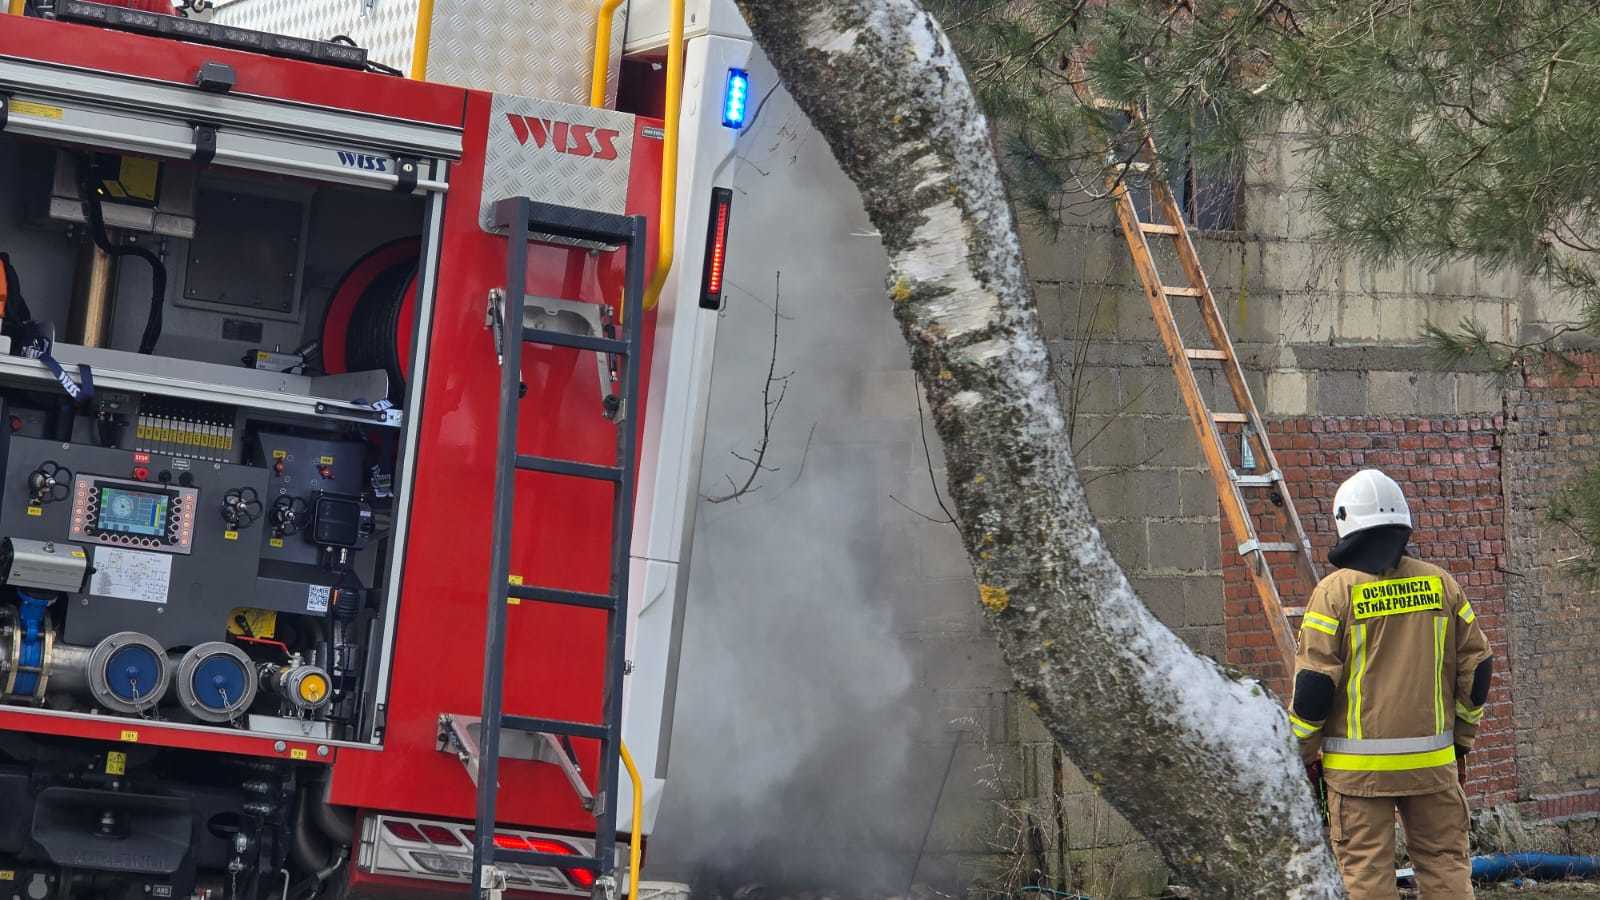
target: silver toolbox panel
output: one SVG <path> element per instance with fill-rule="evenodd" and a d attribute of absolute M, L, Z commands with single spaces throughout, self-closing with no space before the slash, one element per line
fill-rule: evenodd
<path fill-rule="evenodd" d="M 436 3 L 430 42 L 427 80 L 460 86 L 582 104 L 588 103 L 598 0 L 540 0 L 536 3 L 513 0 L 440 0 Z M 324 41 L 335 35 L 347 35 L 370 51 L 370 59 L 410 73 L 419 0 L 222 0 L 211 19 L 217 23 Z M 608 79 L 608 102 L 614 99 L 629 5 L 625 1 L 617 10 L 612 33 Z"/>
<path fill-rule="evenodd" d="M 496 93 L 492 100 L 485 163 L 481 225 L 491 230 L 494 202 L 509 197 L 526 196 L 536 201 L 615 214 L 625 213 L 635 132 L 635 116 L 613 111 Z"/>

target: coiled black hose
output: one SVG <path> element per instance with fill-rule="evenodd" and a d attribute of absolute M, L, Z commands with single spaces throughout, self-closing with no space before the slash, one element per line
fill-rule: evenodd
<path fill-rule="evenodd" d="M 405 380 L 397 339 L 401 326 L 401 314 L 408 288 L 417 268 L 416 260 L 412 260 L 390 267 L 378 276 L 360 298 L 352 311 L 345 340 L 347 371 L 382 369 L 387 373 L 390 387 L 389 399 L 398 404 L 404 394 Z"/>
<path fill-rule="evenodd" d="M 0 252 L 0 267 L 4 272 L 8 298 L 4 317 L 6 321 L 18 324 L 32 321 L 31 311 L 24 298 L 19 275 L 12 263 L 8 253 Z"/>
<path fill-rule="evenodd" d="M 157 255 L 148 249 L 136 245 L 114 246 L 105 228 L 99 187 L 92 175 L 93 161 L 85 157 L 78 160 L 79 188 L 92 239 L 99 249 L 114 258 L 132 256 L 141 259 L 151 267 L 152 289 L 149 313 L 138 351 L 143 354 L 152 354 L 162 333 L 164 305 L 167 285 L 167 270 Z"/>

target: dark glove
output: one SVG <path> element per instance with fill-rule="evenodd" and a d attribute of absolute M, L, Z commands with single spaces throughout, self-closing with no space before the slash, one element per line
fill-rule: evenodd
<path fill-rule="evenodd" d="M 1305 768 L 1307 777 L 1315 793 L 1320 791 L 1323 778 L 1323 766 L 1320 759 L 1313 762 L 1306 764 Z"/>

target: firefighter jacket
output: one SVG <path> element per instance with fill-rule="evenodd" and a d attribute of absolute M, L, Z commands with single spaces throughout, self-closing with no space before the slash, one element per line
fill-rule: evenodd
<path fill-rule="evenodd" d="M 1482 699 L 1472 705 L 1475 670 L 1492 656 L 1486 637 L 1455 579 L 1439 567 L 1404 556 L 1395 568 L 1378 576 L 1343 568 L 1325 577 L 1314 591 L 1302 622 L 1296 666 L 1297 695 L 1327 681 L 1308 673 L 1320 673 L 1331 680 L 1331 703 L 1308 704 L 1298 695 L 1290 718 L 1305 761 L 1311 764 L 1320 753 L 1327 787 L 1351 796 L 1410 796 L 1450 789 L 1455 784 L 1457 747 L 1470 751 L 1483 713 Z M 1318 705 L 1326 709 L 1321 719 L 1313 718 Z"/>

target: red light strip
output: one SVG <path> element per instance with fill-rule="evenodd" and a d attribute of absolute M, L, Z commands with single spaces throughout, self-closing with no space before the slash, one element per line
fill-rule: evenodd
<path fill-rule="evenodd" d="M 719 187 L 712 190 L 711 205 L 708 216 L 706 239 L 707 243 L 702 270 L 702 280 L 699 301 L 699 308 L 718 310 L 722 309 L 722 293 L 724 286 L 724 269 L 727 257 L 727 245 L 730 228 L 732 192 L 729 188 Z"/>
<path fill-rule="evenodd" d="M 717 217 L 711 250 L 711 270 L 706 287 L 706 293 L 714 296 L 721 294 L 726 253 L 726 247 L 728 218 L 730 203 L 722 202 L 717 205 Z"/>

